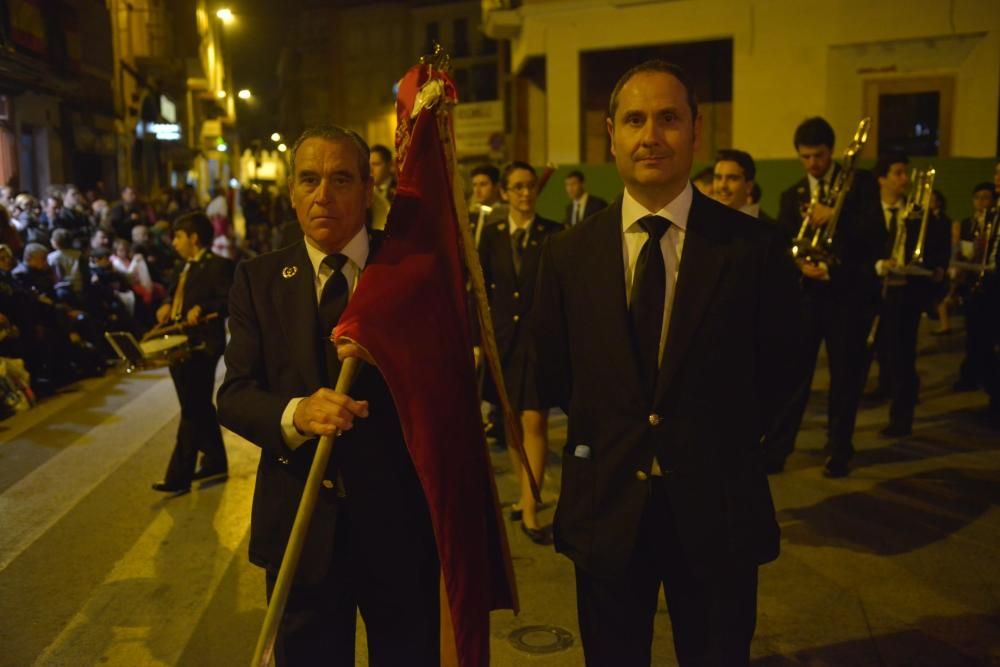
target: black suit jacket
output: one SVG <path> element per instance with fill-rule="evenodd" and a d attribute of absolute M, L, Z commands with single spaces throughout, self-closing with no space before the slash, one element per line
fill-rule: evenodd
<path fill-rule="evenodd" d="M 665 485 L 673 506 L 677 532 L 692 563 L 708 567 L 723 562 L 762 563 L 777 557 L 779 531 L 761 456 L 760 438 L 793 388 L 798 335 L 796 270 L 777 230 L 695 192 L 685 238 L 667 341 L 654 396 L 645 394 L 631 343 L 624 280 L 620 198 L 604 211 L 550 240 L 544 249 L 535 306 L 535 362 L 543 393 L 567 412 L 569 420 L 560 499 L 555 522 L 556 546 L 585 570 L 602 576 L 620 573 L 630 558 L 649 488 L 641 473 L 649 473 L 655 455 L 665 473 Z M 574 455 L 580 445 L 589 448 L 589 458 Z"/>
<path fill-rule="evenodd" d="M 608 207 L 608 202 L 588 192 L 587 202 L 584 209 L 583 220 L 598 212 Z M 564 217 L 563 224 L 570 227 L 573 223 L 572 217 L 573 211 L 573 202 L 571 201 L 567 204 Z"/>
<path fill-rule="evenodd" d="M 217 318 L 196 328 L 189 330 L 188 334 L 194 342 L 205 342 L 208 355 L 220 355 L 225 345 L 225 319 L 227 315 L 229 294 L 233 279 L 235 264 L 229 259 L 216 255 L 208 250 L 199 261 L 190 263 L 189 274 L 185 281 L 182 305 L 182 317 L 186 316 L 187 311 L 197 305 L 201 307 L 202 317 L 212 313 L 218 313 Z M 176 297 L 176 289 L 182 272 L 178 270 L 169 288 L 170 299 L 165 303 L 171 303 Z"/>
<path fill-rule="evenodd" d="M 830 282 L 815 286 L 816 281 L 805 279 L 806 288 L 815 287 L 830 291 L 839 298 L 863 304 L 867 309 L 877 304 L 880 286 L 875 270 L 875 262 L 881 258 L 885 241 L 885 226 L 880 204 L 878 185 L 871 172 L 857 169 L 852 187 L 847 195 L 834 237 L 833 251 L 838 261 L 829 268 Z M 808 179 L 804 177 L 781 194 L 778 225 L 789 242 L 798 235 L 802 221 L 802 208 L 809 202 L 810 194 Z M 835 165 L 833 177 L 839 172 L 841 166 Z"/>
<path fill-rule="evenodd" d="M 230 298 L 230 340 L 225 353 L 227 375 L 218 393 L 220 423 L 262 448 L 251 515 L 250 560 L 274 572 L 279 567 L 319 439 L 313 439 L 291 451 L 285 444 L 281 432 L 281 416 L 290 398 L 308 396 L 321 387 L 334 385 L 326 373 L 326 355 L 335 353 L 328 341 L 329 332 L 320 332 L 313 269 L 303 241 L 286 248 L 259 256 L 239 264 Z M 336 485 L 343 481 L 356 520 L 391 526 L 390 520 L 404 526 L 404 530 L 386 529 L 386 540 L 400 540 L 399 549 L 407 540 L 405 525 L 427 526 L 426 504 L 419 501 L 423 496 L 406 449 L 392 397 L 376 369 L 365 364 L 349 393 L 355 400 L 369 400 L 370 418 L 356 420 L 352 429 L 338 437 L 326 476 L 332 484 L 322 486 L 296 577 L 297 582 L 320 582 L 330 566 L 338 506 Z M 399 495 L 408 499 L 405 503 L 393 500 Z M 339 371 L 339 362 L 332 362 L 334 372 Z"/>
<path fill-rule="evenodd" d="M 484 228 L 478 249 L 486 287 L 498 350 L 501 357 L 508 392 L 516 408 L 521 407 L 527 362 L 528 328 L 542 248 L 546 239 L 564 227 L 559 223 L 537 216 L 531 226 L 521 258 L 521 269 L 519 273 L 515 269 L 509 223 L 505 220 L 489 224 Z M 499 399 L 491 378 L 483 387 L 485 399 L 494 403 Z M 533 403 L 535 393 L 532 389 L 528 394 L 528 400 Z"/>

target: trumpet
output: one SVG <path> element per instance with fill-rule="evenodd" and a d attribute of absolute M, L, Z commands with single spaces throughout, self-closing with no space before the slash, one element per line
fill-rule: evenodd
<path fill-rule="evenodd" d="M 997 263 L 1000 234 L 1000 205 L 986 212 L 984 216 L 984 225 L 977 244 L 982 247 L 982 255 L 979 264 L 979 273 L 972 291 L 977 292 L 981 290 L 987 274 L 995 272 Z"/>
<path fill-rule="evenodd" d="M 906 275 L 918 275 L 927 276 L 934 273 L 923 267 L 926 234 L 931 211 L 931 201 L 936 172 L 932 166 L 925 169 L 914 168 L 911 173 L 911 188 L 897 219 L 896 232 L 890 256 L 896 262 L 896 266 L 888 271 L 883 278 L 882 291 L 882 302 L 886 299 L 890 287 L 906 283 Z M 918 218 L 921 220 L 917 239 L 914 249 L 909 258 L 906 257 L 907 234 L 907 221 Z M 877 313 L 867 339 L 869 347 L 874 344 L 880 324 L 881 314 Z"/>
<path fill-rule="evenodd" d="M 844 151 L 840 169 L 833 181 L 826 196 L 821 198 L 815 192 L 812 196 L 797 237 L 793 240 L 792 253 L 794 258 L 806 261 L 832 263 L 836 259 L 833 252 L 833 242 L 846 197 L 853 184 L 857 159 L 868 139 L 871 122 L 870 117 L 865 117 L 860 122 L 852 140 Z M 812 214 L 817 203 L 834 209 L 832 218 L 826 225 L 818 226 L 812 224 Z"/>

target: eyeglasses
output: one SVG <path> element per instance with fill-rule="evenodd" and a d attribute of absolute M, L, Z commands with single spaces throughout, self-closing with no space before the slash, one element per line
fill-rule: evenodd
<path fill-rule="evenodd" d="M 509 191 L 518 192 L 518 193 L 522 192 L 531 191 L 535 189 L 537 183 L 518 183 L 505 188 Z"/>

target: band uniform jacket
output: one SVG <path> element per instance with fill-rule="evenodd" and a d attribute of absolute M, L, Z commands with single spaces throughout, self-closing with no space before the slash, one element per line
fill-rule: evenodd
<path fill-rule="evenodd" d="M 932 213 L 928 218 L 923 251 L 923 258 L 920 264 L 923 268 L 934 271 L 947 269 L 951 255 L 951 226 L 946 220 Z M 921 308 L 929 307 L 933 296 L 933 283 L 930 276 L 914 275 L 910 274 L 896 284 L 890 279 L 890 289 L 903 288 L 905 292 L 905 302 Z M 922 220 L 918 217 L 912 216 L 905 221 L 906 233 L 904 240 L 904 255 L 908 262 L 912 258 L 918 242 Z M 891 257 L 895 241 L 895 236 L 883 225 L 883 258 Z"/>
<path fill-rule="evenodd" d="M 509 222 L 505 220 L 487 225 L 483 231 L 479 247 L 479 251 L 498 350 L 502 360 L 506 387 L 515 409 L 520 408 L 523 396 L 531 397 L 536 393 L 532 387 L 525 389 L 528 340 L 528 321 L 532 307 L 539 260 L 545 239 L 564 228 L 555 221 L 536 216 L 530 227 L 521 257 L 521 270 L 516 272 Z M 496 403 L 496 389 L 488 381 L 484 389 L 484 399 Z"/>
<path fill-rule="evenodd" d="M 585 219 L 598 212 L 608 207 L 607 201 L 588 192 L 587 200 L 581 220 Z M 570 201 L 566 207 L 563 223 L 566 227 L 574 224 L 572 217 L 573 213 L 573 201 Z"/>
<path fill-rule="evenodd" d="M 880 284 L 874 268 L 876 261 L 882 257 L 885 227 L 879 201 L 878 186 L 872 172 L 858 169 L 855 173 L 854 181 L 847 195 L 835 230 L 832 248 L 836 261 L 829 267 L 830 281 L 822 287 L 829 287 L 839 298 L 861 303 L 873 313 L 878 303 Z M 809 178 L 804 177 L 781 194 L 778 223 L 789 241 L 797 237 L 803 218 L 802 212 L 810 202 Z M 833 181 L 842 167 L 835 165 L 830 181 Z M 810 286 L 818 281 L 806 279 L 803 284 Z"/>
<path fill-rule="evenodd" d="M 210 356 L 220 355 L 225 347 L 225 319 L 227 315 L 229 291 L 232 284 L 235 266 L 233 261 L 215 254 L 210 250 L 206 250 L 200 260 L 188 262 L 188 275 L 184 282 L 181 318 L 185 318 L 188 311 L 195 306 L 200 306 L 202 318 L 214 313 L 217 317 L 197 327 L 189 329 L 187 333 L 192 343 L 204 343 L 206 347 L 205 352 Z M 168 292 L 171 296 L 171 303 L 178 298 L 176 291 L 183 271 L 176 271 Z"/>
<path fill-rule="evenodd" d="M 314 272 L 303 240 L 286 248 L 258 256 L 239 265 L 230 299 L 230 341 L 225 354 L 227 374 L 218 394 L 220 422 L 261 448 L 251 515 L 250 561 L 273 572 L 278 571 L 318 442 L 316 437 L 292 450 L 283 442 L 280 421 L 289 399 L 308 396 L 321 387 L 332 387 L 335 377 L 327 377 L 326 341 L 331 333 L 320 331 Z M 325 578 L 333 552 L 338 493 L 345 490 L 357 521 L 380 521 L 379 512 L 390 512 L 403 523 L 427 525 L 426 504 L 396 501 L 397 494 L 423 498 L 407 449 L 391 395 L 376 367 L 365 364 L 349 392 L 354 400 L 369 400 L 370 418 L 355 420 L 353 428 L 339 436 L 321 488 L 296 575 L 297 584 L 315 583 Z M 339 373 L 339 361 L 330 360 L 330 375 Z M 377 239 L 372 237 L 369 257 L 375 254 Z"/>
<path fill-rule="evenodd" d="M 694 567 L 738 563 L 762 563 L 777 558 L 780 534 L 761 456 L 761 436 L 793 389 L 796 377 L 793 367 L 801 328 L 797 307 L 797 272 L 779 232 L 694 191 L 668 332 L 653 397 L 644 390 L 631 339 L 624 278 L 621 197 L 602 212 L 550 240 L 543 252 L 535 305 L 533 363 L 543 394 L 570 417 L 563 457 L 562 489 L 555 519 L 555 546 L 585 571 L 599 576 L 619 574 L 629 561 L 648 494 L 648 478 L 655 457 L 664 472 L 664 480 L 681 544 Z"/>

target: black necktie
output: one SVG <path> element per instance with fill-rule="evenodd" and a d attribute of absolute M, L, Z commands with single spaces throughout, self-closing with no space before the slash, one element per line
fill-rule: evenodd
<path fill-rule="evenodd" d="M 523 228 L 519 228 L 513 231 L 512 237 L 513 259 L 516 273 L 519 274 L 521 269 L 521 265 L 522 253 L 527 230 Z"/>
<path fill-rule="evenodd" d="M 825 204 L 826 200 L 826 182 L 821 179 L 818 182 L 818 202 Z"/>
<path fill-rule="evenodd" d="M 342 271 L 343 267 L 347 260 L 346 256 L 339 254 L 325 256 L 323 263 L 331 269 L 332 273 L 325 282 L 321 295 L 318 309 L 322 346 L 325 356 L 328 373 L 331 382 L 335 381 L 339 368 L 335 348 L 329 340 L 333 329 L 347 305 L 349 292 L 347 280 Z"/>
<path fill-rule="evenodd" d="M 889 210 L 890 214 L 889 229 L 889 252 L 892 253 L 895 243 L 896 236 L 898 232 L 898 207 L 890 207 Z"/>
<path fill-rule="evenodd" d="M 663 322 L 666 293 L 666 271 L 659 241 L 672 223 L 667 219 L 659 216 L 646 216 L 638 221 L 649 237 L 638 255 L 633 278 L 630 310 L 641 375 L 650 397 L 654 389 L 658 367 L 659 346 Z"/>

